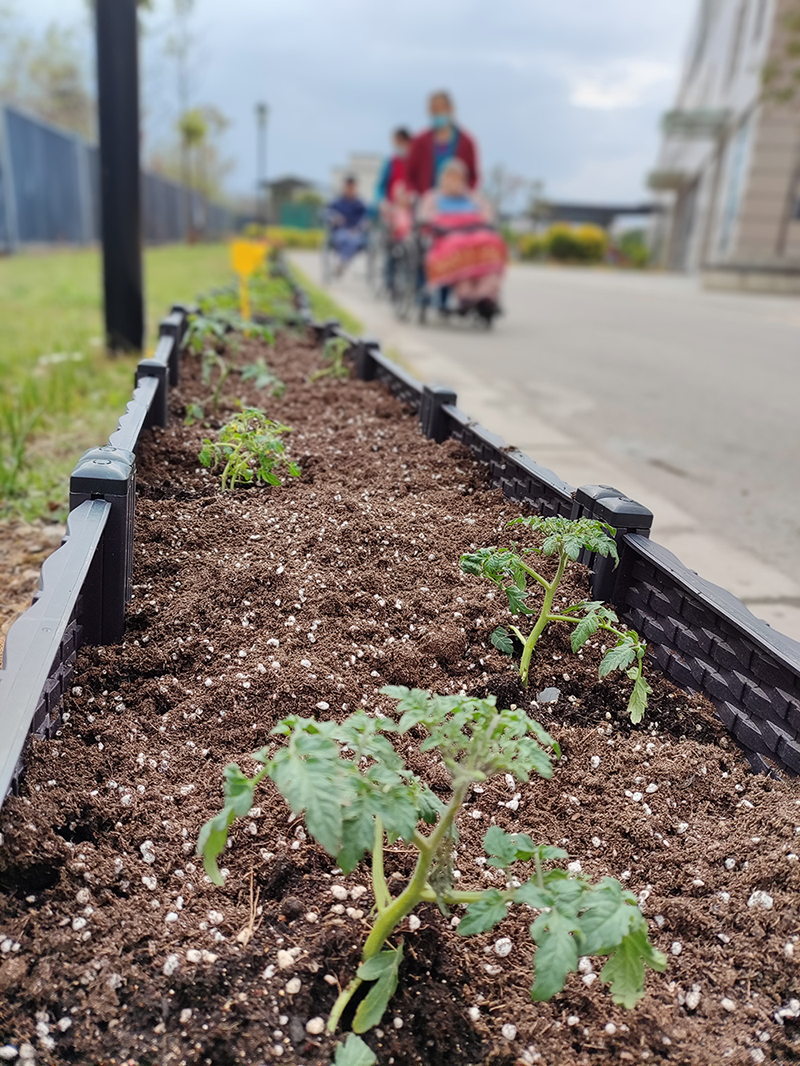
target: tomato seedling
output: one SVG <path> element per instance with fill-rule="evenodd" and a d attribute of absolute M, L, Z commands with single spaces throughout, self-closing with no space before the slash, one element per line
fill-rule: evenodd
<path fill-rule="evenodd" d="M 512 615 L 534 616 L 538 612 L 527 603 L 530 596 L 528 585 L 530 578 L 545 591 L 533 628 L 527 636 L 516 625 L 509 628 L 523 647 L 520 665 L 520 677 L 527 687 L 532 656 L 542 633 L 551 622 L 561 622 L 575 627 L 571 635 L 571 648 L 576 653 L 599 629 L 617 638 L 600 663 L 599 675 L 602 679 L 614 670 L 621 670 L 634 682 L 628 705 L 631 722 L 638 723 L 643 718 L 651 688 L 643 674 L 643 667 L 647 646 L 634 630 L 618 628 L 619 620 L 615 612 L 598 601 L 582 601 L 562 609 L 553 609 L 554 599 L 568 566 L 577 560 L 584 549 L 618 561 L 616 545 L 612 537 L 613 527 L 599 521 L 585 518 L 572 520 L 559 516 L 520 516 L 509 522 L 507 526 L 521 526 L 544 535 L 541 545 L 522 546 L 512 543 L 511 549 L 486 548 L 460 556 L 460 567 L 465 573 L 486 577 L 506 593 Z M 529 560 L 534 553 L 558 558 L 555 576 L 549 581 L 534 569 Z M 498 627 L 489 638 L 499 650 L 510 655 L 515 651 L 513 641 L 504 627 Z"/>
<path fill-rule="evenodd" d="M 290 428 L 267 418 L 262 411 L 254 408 L 245 408 L 233 417 L 219 430 L 219 438 L 216 442 L 206 438 L 199 454 L 199 460 L 203 466 L 214 469 L 222 466 L 221 485 L 223 492 L 243 484 L 264 483 L 277 486 L 282 484 L 281 479 L 275 470 L 283 470 L 289 477 L 299 477 L 301 469 L 285 455 L 285 444 L 281 438 L 283 434 L 291 432 Z"/>
<path fill-rule="evenodd" d="M 375 911 L 356 974 L 338 997 L 329 1016 L 328 1030 L 335 1033 L 344 1011 L 364 982 L 371 986 L 355 1008 L 352 1030 L 360 1034 L 378 1024 L 397 986 L 404 944 L 396 935 L 401 922 L 422 902 L 436 903 L 445 916 L 451 907 L 467 906 L 457 930 L 463 936 L 489 931 L 506 917 L 509 907 L 521 904 L 539 912 L 529 929 L 535 944 L 533 999 L 545 1001 L 563 989 L 568 975 L 577 970 L 579 957 L 589 955 L 609 956 L 600 976 L 610 985 L 613 1002 L 632 1008 L 644 992 L 645 964 L 662 971 L 667 961 L 649 942 L 646 923 L 633 895 L 608 876 L 596 883 L 552 865 L 568 857 L 562 849 L 537 844 L 528 836 L 491 826 L 484 839 L 489 864 L 506 872 L 505 889 L 457 890 L 454 874 L 456 818 L 472 788 L 505 773 L 524 783 L 533 775 L 549 780 L 553 772 L 550 753 L 561 756 L 557 742 L 522 710 L 498 710 L 494 696 L 484 700 L 389 686 L 381 691 L 399 702 L 400 721 L 359 710 L 340 723 L 290 716 L 271 731 L 288 742 L 273 752 L 265 747 L 252 757 L 263 766 L 251 779 L 234 763 L 225 767 L 225 807 L 201 829 L 197 847 L 212 882 L 223 884 L 216 860 L 226 846 L 230 825 L 253 807 L 255 787 L 265 778 L 271 778 L 295 815 L 304 814 L 307 830 L 347 875 L 370 851 Z M 427 734 L 418 750 L 440 758 L 450 776 L 451 798 L 445 805 L 418 776 L 409 770 L 387 736 L 411 732 Z M 406 887 L 393 898 L 384 871 L 384 846 L 400 839 L 417 852 L 415 869 Z M 516 863 L 533 862 L 534 875 L 522 883 Z"/>
<path fill-rule="evenodd" d="M 314 382 L 324 377 L 347 378 L 351 372 L 344 362 L 344 355 L 350 347 L 349 343 L 343 338 L 334 337 L 326 340 L 323 350 L 322 357 L 326 365 L 309 374 L 308 382 Z"/>
<path fill-rule="evenodd" d="M 286 386 L 267 365 L 263 357 L 241 368 L 240 376 L 243 381 L 251 381 L 256 389 L 260 391 L 269 388 L 272 398 L 280 398 L 286 392 Z"/>

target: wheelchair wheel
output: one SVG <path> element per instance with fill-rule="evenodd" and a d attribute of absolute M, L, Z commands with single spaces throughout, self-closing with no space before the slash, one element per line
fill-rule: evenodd
<path fill-rule="evenodd" d="M 417 293 L 417 271 L 415 259 L 411 251 L 407 246 L 399 244 L 392 249 L 393 259 L 392 282 L 390 295 L 393 308 L 398 319 L 402 321 L 408 320 L 415 304 Z"/>

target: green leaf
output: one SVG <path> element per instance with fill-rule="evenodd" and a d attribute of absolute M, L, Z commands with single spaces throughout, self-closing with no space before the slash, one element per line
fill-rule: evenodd
<path fill-rule="evenodd" d="M 619 881 L 605 877 L 601 883 L 587 893 L 585 906 L 580 919 L 580 926 L 582 937 L 581 950 L 584 955 L 605 955 L 615 949 L 628 934 L 632 924 L 641 915 L 635 905 L 635 897 L 630 893 L 625 891 Z"/>
<path fill-rule="evenodd" d="M 491 889 L 484 892 L 480 900 L 469 904 L 463 917 L 457 928 L 458 934 L 464 936 L 472 935 L 490 930 L 506 917 L 508 913 L 504 896 L 496 889 Z"/>
<path fill-rule="evenodd" d="M 577 945 L 572 933 L 578 929 L 577 921 L 553 909 L 538 916 L 530 927 L 532 939 L 538 944 L 534 959 L 535 978 L 531 991 L 533 1001 L 540 1002 L 548 1000 L 563 989 L 568 974 L 577 970 L 578 954 Z"/>
<path fill-rule="evenodd" d="M 628 642 L 620 642 L 619 644 L 608 650 L 600 664 L 598 673 L 601 679 L 605 677 L 614 670 L 624 670 L 633 662 L 636 656 L 635 648 Z"/>
<path fill-rule="evenodd" d="M 663 970 L 666 965 L 666 958 L 659 952 L 655 951 L 648 942 L 646 925 L 642 919 L 641 925 L 629 933 L 622 941 L 607 961 L 600 974 L 601 979 L 609 984 L 613 1002 L 629 1009 L 633 1008 L 644 993 L 645 959 L 656 969 Z"/>
<path fill-rule="evenodd" d="M 505 588 L 510 608 L 512 614 L 522 614 L 529 615 L 533 614 L 533 610 L 527 606 L 525 601 L 528 595 L 527 591 L 522 591 L 514 585 Z"/>
<path fill-rule="evenodd" d="M 206 872 L 214 884 L 221 886 L 225 883 L 218 867 L 217 858 L 224 850 L 226 845 L 229 827 L 235 819 L 235 813 L 226 808 L 214 817 L 205 823 L 201 829 L 198 839 L 197 853 L 203 857 L 203 861 Z"/>
<path fill-rule="evenodd" d="M 648 697 L 653 691 L 651 687 L 643 675 L 640 675 L 635 682 L 628 705 L 632 724 L 638 724 L 644 716 L 648 702 Z"/>
<path fill-rule="evenodd" d="M 514 892 L 514 903 L 524 903 L 536 909 L 542 910 L 553 905 L 553 897 L 546 889 L 539 886 L 537 882 L 532 879 L 524 884 Z"/>
<path fill-rule="evenodd" d="M 403 957 L 402 943 L 396 950 L 385 950 L 360 965 L 356 975 L 364 981 L 376 981 L 358 1007 L 353 1022 L 353 1032 L 364 1033 L 379 1023 L 389 1002 L 397 988 L 399 968 Z"/>
<path fill-rule="evenodd" d="M 375 1066 L 378 1060 L 376 1055 L 361 1038 L 350 1032 L 345 1042 L 336 1045 L 333 1066 Z"/>
<path fill-rule="evenodd" d="M 507 630 L 503 626 L 498 626 L 492 633 L 490 637 L 490 641 L 494 647 L 503 653 L 510 656 L 514 654 L 514 643 Z"/>
<path fill-rule="evenodd" d="M 536 853 L 537 847 L 529 835 L 521 833 L 509 834 L 496 825 L 489 828 L 484 838 L 484 849 L 491 858 L 488 860 L 490 865 L 501 868 L 506 868 L 516 861 L 528 861 Z"/>
<path fill-rule="evenodd" d="M 592 635 L 598 631 L 600 623 L 596 611 L 591 611 L 577 624 L 571 635 L 571 648 L 575 654 L 586 642 Z"/>

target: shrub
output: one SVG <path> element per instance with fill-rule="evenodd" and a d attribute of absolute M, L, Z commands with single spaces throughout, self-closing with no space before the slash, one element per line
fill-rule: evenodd
<path fill-rule="evenodd" d="M 639 228 L 622 233 L 616 243 L 616 248 L 625 264 L 640 269 L 647 267 L 651 259 L 651 251 L 647 243 L 645 232 Z"/>
<path fill-rule="evenodd" d="M 592 263 L 602 261 L 606 254 L 609 242 L 607 233 L 600 227 L 588 224 L 576 227 L 562 223 L 557 223 L 549 228 L 545 236 L 547 251 L 551 258 L 564 262 Z"/>
<path fill-rule="evenodd" d="M 540 261 L 547 257 L 547 243 L 544 235 L 536 233 L 526 233 L 520 235 L 517 239 L 516 246 L 521 259 L 528 261 Z"/>

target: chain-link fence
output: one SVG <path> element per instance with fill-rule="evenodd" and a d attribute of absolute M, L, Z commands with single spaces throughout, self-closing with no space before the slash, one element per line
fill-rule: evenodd
<path fill-rule="evenodd" d="M 86 244 L 100 240 L 100 177 L 98 148 L 80 137 L 24 113 L 11 105 L 1 104 L 0 109 L 0 250 L 11 252 L 19 244 L 42 243 Z M 183 240 L 192 232 L 206 239 L 219 238 L 235 226 L 234 214 L 224 206 L 209 201 L 204 195 L 154 174 L 144 173 L 142 184 L 143 239 L 150 244 Z"/>

